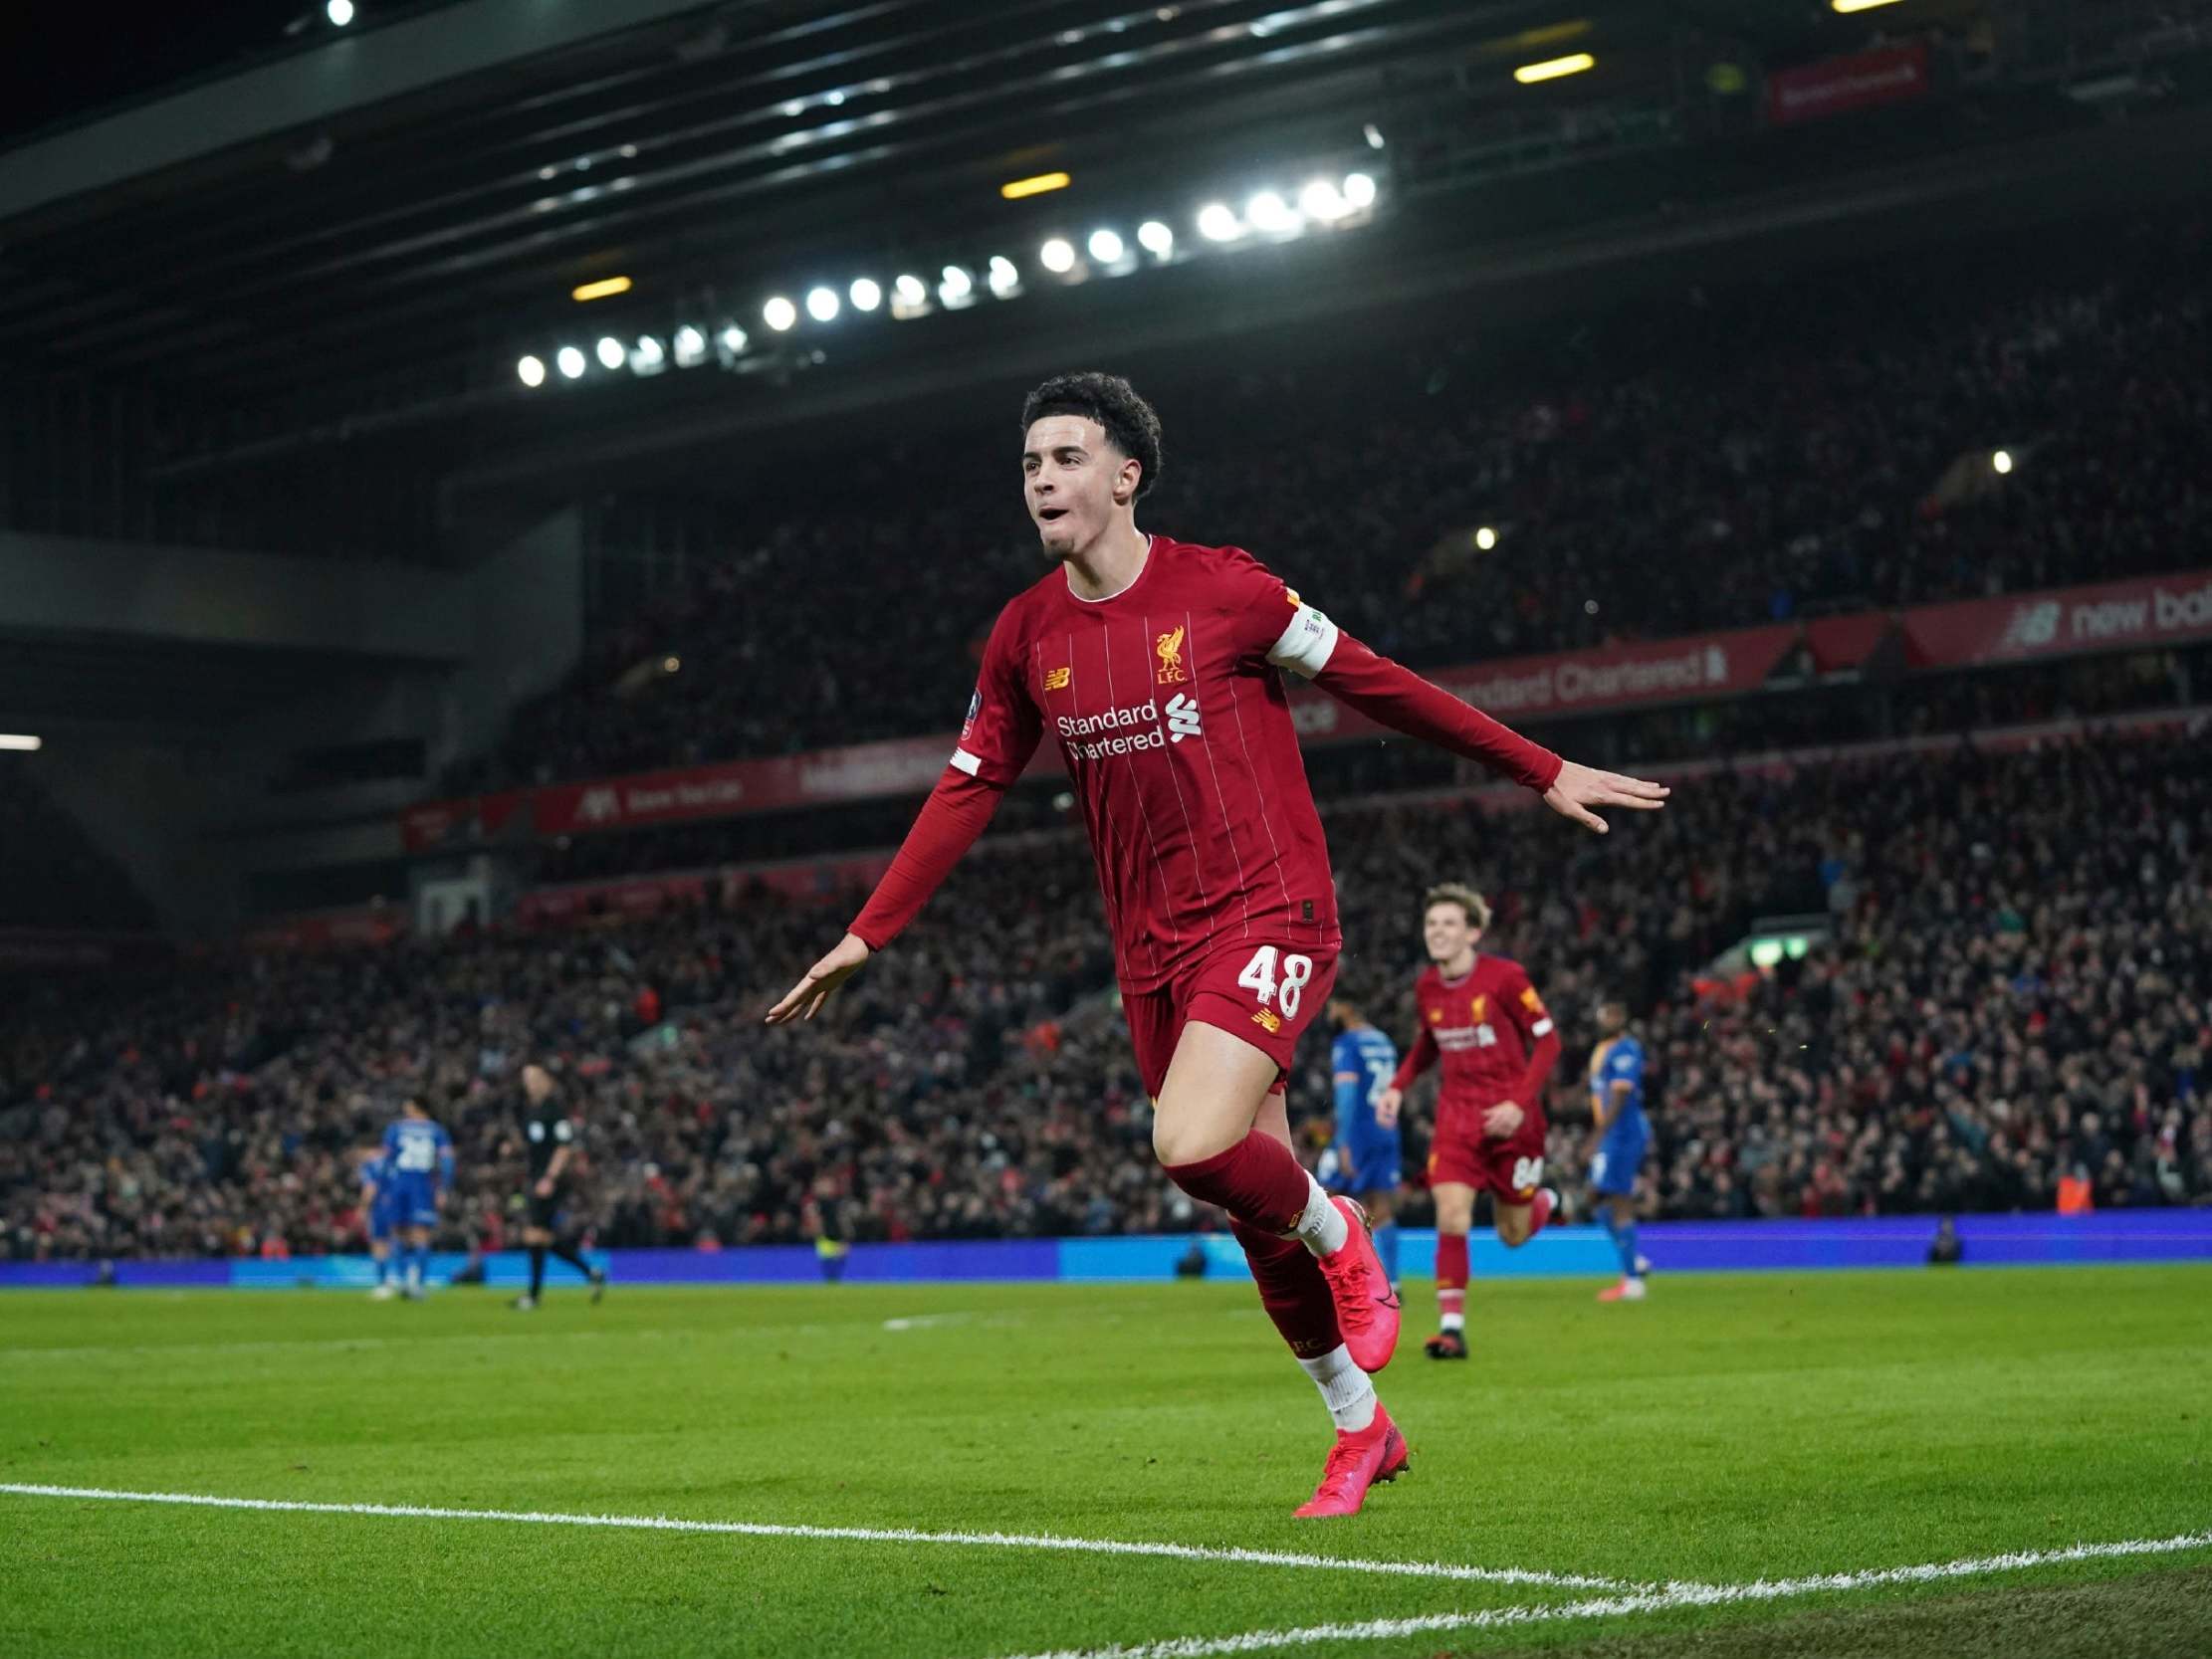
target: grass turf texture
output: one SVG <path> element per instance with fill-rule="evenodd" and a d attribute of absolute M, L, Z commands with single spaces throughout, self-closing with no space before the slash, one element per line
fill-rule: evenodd
<path fill-rule="evenodd" d="M 0 1481 L 304 1500 L 1124 1539 L 1729 1583 L 2212 1530 L 2212 1267 L 1660 1279 L 1644 1306 L 1597 1307 L 1581 1282 L 1477 1285 L 1469 1363 L 1425 1362 L 1417 1320 L 1381 1390 L 1414 1444 L 1414 1471 L 1350 1522 L 1293 1523 L 1328 1445 L 1325 1415 L 1242 1285 L 622 1290 L 596 1310 L 563 1284 L 533 1317 L 484 1292 L 448 1291 L 417 1307 L 327 1293 L 19 1293 L 0 1296 Z M 1268 1565 L 911 1544 L 594 1530 L 510 1523 L 190 1509 L 0 1494 L 0 1653 L 292 1653 L 1019 1654 L 1578 1600 L 1605 1593 Z M 1255 1650 L 1394 1654 L 2203 1653 L 2212 1650 L 2212 1550 L 1764 1602 Z"/>

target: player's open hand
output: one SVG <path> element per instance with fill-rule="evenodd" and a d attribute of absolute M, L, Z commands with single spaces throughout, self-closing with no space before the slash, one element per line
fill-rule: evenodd
<path fill-rule="evenodd" d="M 1584 766 L 1568 760 L 1543 798 L 1544 804 L 1599 834 L 1609 833 L 1609 824 L 1590 810 L 1595 806 L 1617 806 L 1646 812 L 1661 808 L 1670 792 L 1669 786 Z"/>
<path fill-rule="evenodd" d="M 1509 1139 L 1518 1132 L 1525 1120 L 1524 1110 L 1516 1103 L 1509 1101 L 1493 1105 L 1484 1114 L 1484 1132 L 1490 1139 L 1501 1140 Z"/>
<path fill-rule="evenodd" d="M 855 934 L 847 933 L 834 947 L 814 964 L 801 979 L 765 1017 L 768 1024 L 785 1023 L 795 1017 L 810 1020 L 832 993 L 867 961 L 871 953 L 869 946 Z"/>
<path fill-rule="evenodd" d="M 1375 1122 L 1380 1129 L 1389 1130 L 1397 1127 L 1403 1103 L 1403 1092 L 1396 1088 L 1386 1088 L 1375 1100 L 1373 1104 Z"/>

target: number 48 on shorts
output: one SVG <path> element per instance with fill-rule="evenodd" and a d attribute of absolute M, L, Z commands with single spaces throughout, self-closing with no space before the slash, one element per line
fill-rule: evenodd
<path fill-rule="evenodd" d="M 1313 976 L 1314 960 L 1306 954 L 1280 952 L 1276 946 L 1268 945 L 1258 949 L 1237 977 L 1236 984 L 1253 990 L 1262 1008 L 1273 1002 L 1286 1020 L 1296 1017 L 1305 987 Z"/>

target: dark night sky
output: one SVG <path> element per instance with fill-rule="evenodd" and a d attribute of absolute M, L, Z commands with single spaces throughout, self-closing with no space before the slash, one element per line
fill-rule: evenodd
<path fill-rule="evenodd" d="M 12 142 L 52 124 L 251 58 L 286 44 L 286 24 L 313 11 L 320 24 L 322 0 L 173 0 L 164 6 L 145 0 L 0 0 L 0 143 Z M 376 0 L 356 0 L 364 21 Z"/>

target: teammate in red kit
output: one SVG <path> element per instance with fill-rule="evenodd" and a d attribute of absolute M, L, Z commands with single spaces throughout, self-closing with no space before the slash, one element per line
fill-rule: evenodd
<path fill-rule="evenodd" d="M 1424 898 L 1424 939 L 1432 964 L 1416 982 L 1419 1032 L 1390 1087 L 1377 1101 L 1378 1122 L 1395 1121 L 1411 1083 L 1440 1059 L 1442 1068 L 1428 1171 L 1437 1214 L 1437 1277 L 1441 1329 L 1424 1345 L 1431 1358 L 1465 1358 L 1464 1316 L 1470 1231 L 1476 1190 L 1491 1191 L 1497 1236 L 1508 1247 L 1518 1247 L 1541 1231 L 1557 1206 L 1556 1192 L 1542 1186 L 1546 1131 L 1542 1089 L 1562 1049 L 1551 1018 L 1521 965 L 1505 957 L 1479 954 L 1475 948 L 1491 917 L 1483 896 L 1460 883 L 1432 887 Z"/>
<path fill-rule="evenodd" d="M 1660 807 L 1664 787 L 1565 762 L 1354 640 L 1241 548 L 1189 545 L 1136 528 L 1135 504 L 1161 477 L 1160 422 L 1124 379 L 1092 373 L 1057 376 L 1032 391 L 1022 412 L 1024 500 L 1051 569 L 997 616 L 956 751 L 889 870 L 844 936 L 766 1016 L 772 1024 L 806 1017 L 912 920 L 978 835 L 1046 735 L 1061 749 L 1091 840 L 1139 1070 L 1155 1106 L 1154 1148 L 1169 1177 L 1192 1198 L 1226 1210 L 1270 1316 L 1329 1406 L 1338 1437 L 1306 1516 L 1348 1514 L 1407 1465 L 1407 1448 L 1368 1379 L 1391 1358 L 1400 1315 L 1356 1204 L 1324 1194 L 1292 1153 L 1282 1087 L 1298 1035 L 1325 1007 L 1341 944 L 1331 872 L 1281 678 L 1293 672 L 1377 721 L 1475 759 L 1540 792 L 1554 810 L 1603 832 L 1593 806 Z"/>

